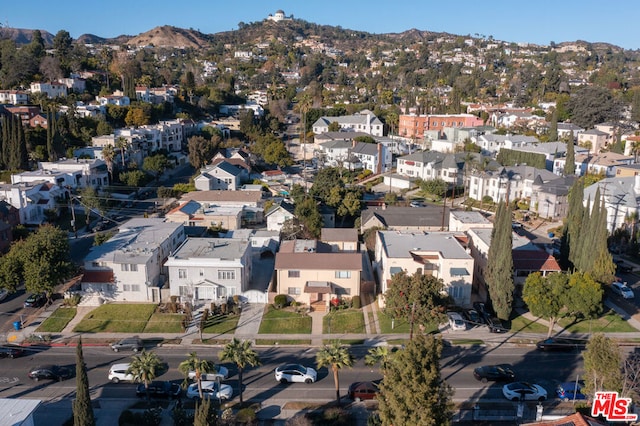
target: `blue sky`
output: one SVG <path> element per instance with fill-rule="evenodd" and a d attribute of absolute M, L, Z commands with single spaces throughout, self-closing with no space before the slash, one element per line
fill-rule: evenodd
<path fill-rule="evenodd" d="M 0 23 L 15 28 L 42 29 L 54 34 L 61 29 L 67 30 L 75 38 L 88 32 L 102 37 L 114 37 L 121 34 L 136 35 L 162 25 L 168 25 L 199 30 L 206 34 L 237 29 L 239 22 L 257 22 L 281 8 L 287 14 L 310 22 L 376 33 L 401 32 L 412 28 L 464 35 L 482 34 L 499 40 L 545 44 L 579 40 L 610 43 L 629 49 L 640 49 L 640 27 L 634 23 L 640 11 L 640 2 L 633 0 L 602 1 L 598 0 L 540 0 L 529 2 L 518 0 L 495 0 L 486 2 L 475 0 L 442 1 L 424 0 L 326 0 L 322 1 L 304 0 L 184 0 L 113 0 L 86 2 L 63 0 L 31 0 L 27 2 L 1 0 Z"/>

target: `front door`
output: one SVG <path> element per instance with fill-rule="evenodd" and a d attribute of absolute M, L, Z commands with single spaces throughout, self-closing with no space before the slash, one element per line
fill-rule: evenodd
<path fill-rule="evenodd" d="M 317 301 L 319 302 L 323 301 L 323 293 L 319 293 L 317 294 L 318 298 L 317 296 Z"/>

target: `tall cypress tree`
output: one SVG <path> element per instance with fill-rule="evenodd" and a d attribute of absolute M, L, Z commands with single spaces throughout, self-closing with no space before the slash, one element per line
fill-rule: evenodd
<path fill-rule="evenodd" d="M 580 226 L 580 233 L 577 240 L 577 245 L 574 264 L 575 268 L 579 271 L 584 271 L 584 264 L 583 253 L 584 255 L 583 247 L 587 244 L 586 240 L 588 239 L 587 233 L 589 232 L 589 223 L 591 207 L 591 198 L 589 197 L 587 201 L 587 204 L 583 210 L 582 215 Z"/>
<path fill-rule="evenodd" d="M 575 160 L 574 139 L 573 130 L 570 135 L 570 139 L 567 143 L 566 156 L 564 171 L 564 176 L 570 176 L 575 174 Z"/>
<path fill-rule="evenodd" d="M 584 183 L 583 179 L 579 179 L 573 184 L 569 194 L 569 203 L 566 240 L 568 256 L 568 260 L 575 266 L 579 254 L 580 238 L 580 233 L 584 208 L 583 202 L 584 194 Z"/>
<path fill-rule="evenodd" d="M 557 141 L 558 139 L 558 116 L 557 109 L 554 109 L 551 119 L 551 121 L 548 136 L 548 140 L 551 141 Z"/>
<path fill-rule="evenodd" d="M 0 150 L 0 168 L 5 169 L 7 162 L 7 152 L 10 139 L 10 126 L 11 120 L 6 116 L 2 116 L 0 119 L 0 125 L 1 129 L 0 138 L 1 143 Z"/>
<path fill-rule="evenodd" d="M 89 386 L 85 362 L 84 361 L 82 347 L 82 341 L 80 337 L 77 347 L 76 356 L 76 398 L 73 404 L 74 426 L 93 426 L 96 424 L 89 392 Z"/>
<path fill-rule="evenodd" d="M 608 233 L 607 226 L 607 214 L 606 207 L 603 201 L 596 219 L 593 244 L 592 257 L 593 261 L 589 265 L 589 269 L 585 270 L 597 281 L 603 283 L 608 283 L 612 281 L 615 275 L 615 265 L 611 254 L 608 249 L 607 242 Z"/>
<path fill-rule="evenodd" d="M 495 311 L 499 318 L 504 320 L 508 320 L 510 316 L 512 308 L 514 287 L 513 272 L 512 242 L 511 209 L 504 201 L 500 201 L 496 213 L 492 234 L 491 243 L 488 254 L 487 275 L 487 282 L 489 294 Z"/>

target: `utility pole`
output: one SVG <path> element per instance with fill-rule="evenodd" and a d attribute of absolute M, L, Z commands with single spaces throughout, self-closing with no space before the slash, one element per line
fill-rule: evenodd
<path fill-rule="evenodd" d="M 76 222 L 75 211 L 73 203 L 73 197 L 70 197 L 70 205 L 72 217 L 71 224 L 72 228 L 74 232 L 74 238 L 77 238 L 77 233 Z"/>

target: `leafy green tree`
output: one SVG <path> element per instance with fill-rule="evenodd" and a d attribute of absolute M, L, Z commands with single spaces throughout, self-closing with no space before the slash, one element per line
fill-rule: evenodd
<path fill-rule="evenodd" d="M 320 170 L 317 174 L 313 184 L 309 191 L 309 194 L 316 199 L 318 199 L 328 204 L 328 200 L 331 194 L 332 188 L 337 187 L 343 188 L 345 185 L 340 173 L 340 169 L 336 167 L 328 167 Z"/>
<path fill-rule="evenodd" d="M 233 362 L 238 367 L 238 372 L 239 394 L 240 404 L 243 404 L 243 374 L 245 369 L 249 366 L 253 367 L 261 365 L 261 362 L 259 356 L 252 348 L 252 343 L 247 340 L 240 341 L 239 339 L 233 337 L 233 340 L 225 345 L 219 355 L 220 360 Z"/>
<path fill-rule="evenodd" d="M 73 403 L 73 410 L 74 426 L 91 426 L 96 424 L 93 408 L 91 403 L 88 379 L 86 365 L 84 361 L 82 347 L 82 339 L 80 338 L 77 345 L 76 356 L 76 397 Z"/>
<path fill-rule="evenodd" d="M 169 160 L 165 154 L 159 153 L 144 158 L 142 168 L 153 175 L 157 181 L 163 172 L 171 166 Z"/>
<path fill-rule="evenodd" d="M 444 180 L 438 178 L 434 179 L 424 180 L 420 182 L 420 189 L 428 194 L 432 194 L 438 197 L 441 197 L 445 195 L 448 185 Z"/>
<path fill-rule="evenodd" d="M 133 356 L 130 365 L 126 372 L 127 374 L 131 374 L 135 380 L 144 384 L 147 398 L 149 400 L 149 393 L 148 389 L 149 385 L 157 376 L 159 371 L 163 365 L 162 361 L 156 353 L 147 351 L 143 349 L 139 354 Z"/>
<path fill-rule="evenodd" d="M 569 277 L 568 286 L 568 290 L 566 295 L 567 299 L 567 306 L 570 312 L 580 314 L 586 318 L 594 318 L 600 314 L 603 308 L 602 303 L 604 292 L 601 285 L 591 277 L 588 273 L 575 272 Z"/>
<path fill-rule="evenodd" d="M 532 314 L 538 317 L 547 319 L 549 322 L 547 337 L 551 336 L 554 327 L 556 323 L 567 303 L 568 279 L 568 275 L 561 273 L 553 273 L 545 277 L 538 272 L 528 275 L 525 282 L 522 297 Z"/>
<path fill-rule="evenodd" d="M 13 243 L 9 252 L 0 258 L 0 283 L 2 283 L 2 288 L 6 289 L 11 293 L 16 292 L 18 285 L 23 281 L 23 264 L 20 258 L 20 254 L 25 243 L 24 241 L 17 241 Z"/>
<path fill-rule="evenodd" d="M 490 297 L 497 315 L 500 319 L 508 320 L 512 311 L 513 294 L 515 287 L 513 278 L 512 235 L 512 216 L 510 207 L 503 201 L 499 202 L 495 217 L 493 231 L 492 229 L 491 244 L 488 252 L 487 271 L 487 282 Z"/>
<path fill-rule="evenodd" d="M 216 151 L 221 140 L 219 136 L 215 139 L 208 139 L 202 136 L 193 136 L 188 139 L 189 162 L 193 165 L 194 168 L 199 169 L 211 161 Z"/>
<path fill-rule="evenodd" d="M 339 122 L 335 121 L 331 121 L 333 122 L 329 123 L 328 130 L 330 132 L 335 132 L 340 131 L 340 126 Z"/>
<path fill-rule="evenodd" d="M 585 374 L 584 379 L 585 383 L 584 387 L 587 395 L 592 395 L 598 391 L 616 391 L 621 392 L 623 385 L 623 379 L 621 367 L 622 361 L 618 345 L 616 341 L 607 337 L 600 333 L 595 333 L 589 340 L 583 353 Z"/>
<path fill-rule="evenodd" d="M 211 403 L 210 399 L 202 400 L 196 404 L 193 426 L 214 426 L 218 424 L 217 414 L 216 411 Z"/>
<path fill-rule="evenodd" d="M 121 182 L 128 186 L 137 187 L 141 186 L 144 181 L 146 175 L 143 171 L 139 170 L 133 170 L 125 172 L 119 174 L 119 178 Z"/>
<path fill-rule="evenodd" d="M 443 295 L 444 283 L 440 278 L 423 274 L 419 270 L 410 276 L 403 270 L 393 276 L 384 295 L 385 299 L 384 312 L 392 318 L 406 320 L 410 326 L 410 340 L 413 336 L 414 326 L 416 324 L 426 327 L 439 324 L 446 318 L 442 311 L 448 299 Z"/>
<path fill-rule="evenodd" d="M 196 352 L 191 352 L 188 358 L 180 363 L 177 369 L 185 375 L 185 382 L 187 381 L 189 372 L 194 371 L 196 375 L 194 379 L 197 383 L 199 395 L 201 400 L 203 399 L 202 384 L 202 375 L 204 374 L 217 372 L 214 364 L 208 360 L 199 358 Z"/>
<path fill-rule="evenodd" d="M 620 120 L 622 109 L 622 103 L 613 94 L 609 89 L 599 86 L 585 86 L 576 92 L 568 101 L 567 107 L 571 114 L 572 122 L 584 128 L 589 129 L 602 122 Z"/>
<path fill-rule="evenodd" d="M 103 214 L 105 206 L 104 205 L 103 199 L 99 197 L 95 188 L 90 186 L 87 186 L 80 191 L 80 202 L 84 209 L 85 214 L 86 218 L 86 226 L 88 230 L 91 222 L 91 213 L 96 212 L 100 214 Z"/>
<path fill-rule="evenodd" d="M 443 344 L 442 339 L 427 335 L 419 334 L 407 344 L 405 348 L 397 351 L 383 370 L 383 379 L 380 386 L 379 405 L 379 411 L 382 424 L 389 425 L 422 425 L 445 426 L 450 424 L 453 412 L 452 389 L 441 376 L 440 361 Z"/>
<path fill-rule="evenodd" d="M 339 371 L 341 369 L 345 367 L 352 367 L 353 363 L 353 357 L 348 348 L 340 344 L 338 340 L 328 345 L 325 344 L 316 354 L 316 362 L 318 369 L 325 367 L 330 368 L 333 374 L 334 383 L 336 392 L 336 401 L 339 406 L 340 404 Z"/>
<path fill-rule="evenodd" d="M 321 229 L 323 225 L 323 220 L 318 209 L 318 206 L 315 200 L 310 197 L 307 197 L 296 205 L 294 210 L 294 214 L 303 225 L 308 238 L 316 238 L 320 236 Z"/>

